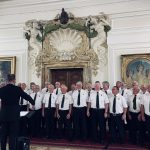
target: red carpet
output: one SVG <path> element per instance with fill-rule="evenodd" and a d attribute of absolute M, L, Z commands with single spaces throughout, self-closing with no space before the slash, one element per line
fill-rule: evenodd
<path fill-rule="evenodd" d="M 92 143 L 88 141 L 84 142 L 78 141 L 69 142 L 65 140 L 55 140 L 39 139 L 32 139 L 31 142 L 31 144 L 44 145 L 49 146 L 47 145 L 51 146 L 55 146 L 66 147 L 79 148 L 83 148 L 92 149 L 90 150 L 94 149 L 105 150 L 105 149 L 110 150 L 148 150 L 148 148 L 146 146 L 142 147 L 134 145 L 133 145 L 126 143 L 121 145 L 117 144 L 105 145 Z"/>

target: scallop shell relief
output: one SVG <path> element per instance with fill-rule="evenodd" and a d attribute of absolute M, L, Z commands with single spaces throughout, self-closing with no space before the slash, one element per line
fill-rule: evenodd
<path fill-rule="evenodd" d="M 67 60 L 71 60 L 74 59 L 75 55 L 74 54 L 75 49 L 76 49 L 80 48 L 82 43 L 82 39 L 80 35 L 79 33 L 78 35 L 78 31 L 74 30 L 70 30 L 69 28 L 65 29 L 60 29 L 56 31 L 52 32 L 52 35 L 51 33 L 49 38 L 50 42 L 50 46 L 54 48 L 57 52 L 57 56 L 56 56 L 57 58 L 55 59 L 58 59 L 62 61 L 65 60 L 63 61 Z"/>

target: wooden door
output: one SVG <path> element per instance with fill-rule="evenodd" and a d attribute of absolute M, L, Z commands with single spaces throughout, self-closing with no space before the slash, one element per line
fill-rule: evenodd
<path fill-rule="evenodd" d="M 67 85 L 69 90 L 70 90 L 71 86 L 71 84 L 76 83 L 78 81 L 83 81 L 83 69 L 81 68 L 74 68 L 72 69 L 51 69 L 51 74 L 52 80 L 51 78 L 52 84 L 55 84 L 56 81 L 60 82 L 62 84 L 63 84 Z"/>

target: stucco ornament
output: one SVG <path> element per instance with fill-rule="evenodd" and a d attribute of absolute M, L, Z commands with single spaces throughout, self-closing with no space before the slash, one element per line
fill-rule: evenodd
<path fill-rule="evenodd" d="M 25 30 L 25 35 L 28 42 L 28 53 L 29 65 L 36 73 L 39 78 L 42 72 L 42 68 L 44 64 L 58 63 L 63 65 L 64 62 L 71 63 L 76 63 L 87 62 L 88 66 L 88 70 L 91 70 L 92 74 L 96 76 L 100 65 L 102 68 L 107 62 L 107 33 L 110 29 L 111 22 L 108 16 L 102 13 L 97 16 L 93 16 L 78 18 L 74 17 L 74 14 L 68 13 L 67 21 L 65 20 L 61 21 L 60 13 L 54 19 L 49 21 L 41 20 L 40 21 L 34 20 L 30 20 L 26 22 L 24 30 Z M 88 25 L 90 21 L 90 26 Z"/>
<path fill-rule="evenodd" d="M 79 48 L 81 47 L 82 39 L 82 38 L 78 31 L 69 29 L 69 28 L 65 29 L 60 29 L 56 31 L 54 31 L 50 34 L 48 35 L 49 41 L 49 45 L 54 49 L 57 51 L 57 56 L 55 57 L 61 61 L 70 60 L 71 60 L 75 57 L 74 54 L 75 51 L 74 50 Z"/>
<path fill-rule="evenodd" d="M 99 62 L 101 70 L 107 63 L 107 57 L 108 53 L 107 40 L 107 32 L 110 30 L 111 26 L 111 21 L 109 17 L 102 12 L 101 11 L 100 15 L 96 16 L 88 16 L 86 20 L 87 20 L 86 23 L 87 25 L 89 21 L 91 24 L 91 28 L 89 29 L 93 30 L 93 29 L 98 32 L 98 35 L 95 37 L 91 39 L 91 47 L 93 47 L 93 48 L 97 54 L 99 58 Z"/>
<path fill-rule="evenodd" d="M 38 55 L 42 48 L 41 43 L 40 44 L 37 40 L 37 35 L 41 35 L 41 33 L 39 29 L 39 22 L 35 20 L 30 20 L 26 22 L 25 25 L 24 29 L 26 38 L 28 38 L 28 61 L 30 65 L 28 66 L 30 67 L 35 66 L 35 61 Z"/>

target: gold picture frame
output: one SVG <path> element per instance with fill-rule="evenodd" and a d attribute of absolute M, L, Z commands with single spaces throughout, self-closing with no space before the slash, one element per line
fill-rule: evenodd
<path fill-rule="evenodd" d="M 6 82 L 7 78 L 7 75 L 11 73 L 11 74 L 15 74 L 16 70 L 16 56 L 9 57 L 7 56 L 0 56 L 0 84 L 2 82 Z"/>
<path fill-rule="evenodd" d="M 122 80 L 129 86 L 131 86 L 133 81 L 138 81 L 139 85 L 146 85 L 150 84 L 150 54 L 132 54 L 128 55 L 122 55 L 121 58 L 122 62 L 121 67 Z"/>

